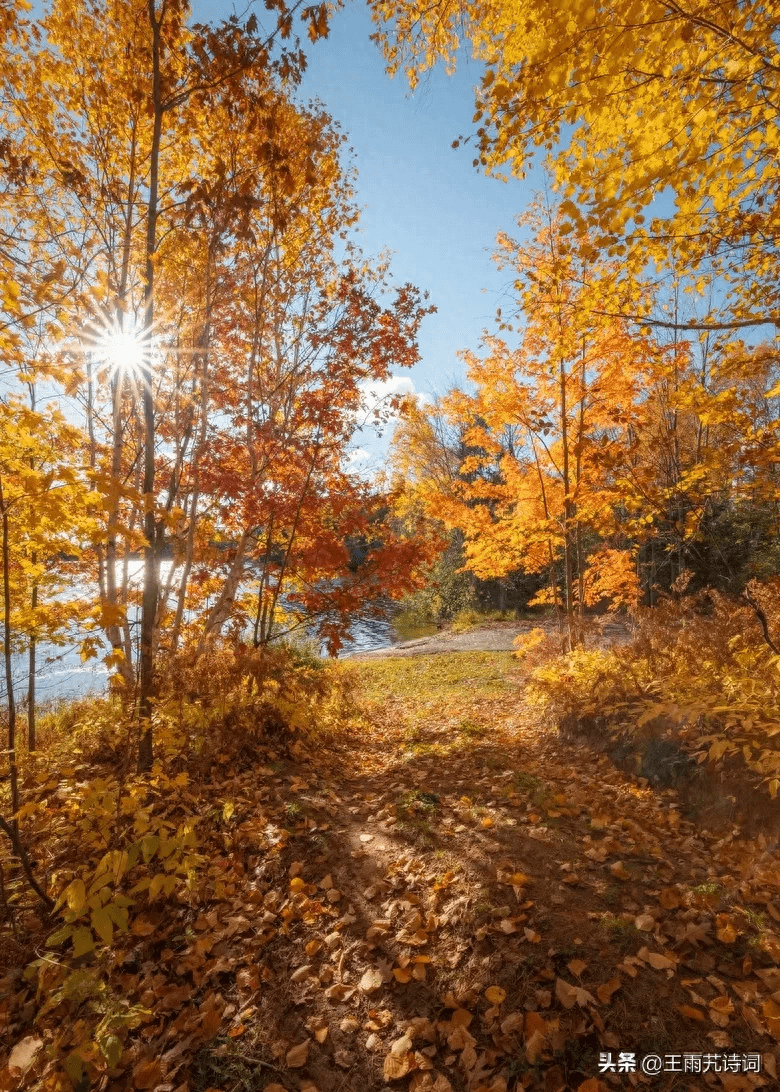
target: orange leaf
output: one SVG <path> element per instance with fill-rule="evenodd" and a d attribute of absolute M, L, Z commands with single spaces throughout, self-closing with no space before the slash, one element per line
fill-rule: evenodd
<path fill-rule="evenodd" d="M 599 1000 L 604 1004 L 608 1004 L 614 992 L 621 988 L 622 983 L 620 978 L 616 977 L 609 980 L 608 982 L 597 987 L 596 992 Z"/>
<path fill-rule="evenodd" d="M 705 1022 L 705 1014 L 700 1009 L 687 1005 L 678 1006 L 678 1011 L 687 1018 L 701 1022 Z"/>
<path fill-rule="evenodd" d="M 307 1039 L 291 1048 L 286 1055 L 286 1063 L 289 1068 L 298 1068 L 304 1066 L 307 1060 L 309 1047 L 311 1040 Z"/>
<path fill-rule="evenodd" d="M 664 909 L 670 910 L 678 908 L 680 904 L 679 898 L 674 888 L 669 887 L 662 890 L 659 897 L 659 902 Z"/>
<path fill-rule="evenodd" d="M 133 1083 L 135 1088 L 142 1089 L 154 1088 L 162 1080 L 162 1070 L 159 1062 L 155 1059 L 146 1059 L 137 1063 L 133 1070 Z"/>
<path fill-rule="evenodd" d="M 385 1080 L 399 1080 L 409 1072 L 414 1055 L 411 1053 L 412 1041 L 408 1035 L 404 1035 L 392 1044 L 390 1052 L 384 1060 L 383 1073 Z"/>
<path fill-rule="evenodd" d="M 487 999 L 492 1005 L 501 1005 L 506 998 L 506 991 L 502 988 L 498 986 L 490 986 L 484 991 Z"/>

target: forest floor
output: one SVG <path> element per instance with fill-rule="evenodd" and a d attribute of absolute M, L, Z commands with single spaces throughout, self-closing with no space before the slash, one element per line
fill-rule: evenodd
<path fill-rule="evenodd" d="M 618 769 L 595 747 L 545 728 L 521 699 L 516 661 L 506 652 L 463 652 L 405 659 L 391 657 L 357 665 L 364 720 L 347 739 L 267 748 L 264 763 L 222 768 L 196 793 L 222 816 L 207 847 L 209 881 L 197 891 L 150 905 L 117 952 L 113 986 L 149 1014 L 101 1088 L 250 1092 L 509 1092 L 523 1088 L 553 1092 L 649 1087 L 660 1091 L 775 1087 L 780 1030 L 780 857 L 760 834 L 747 839 L 733 826 L 710 832 L 682 813 L 674 787 L 660 790 Z M 34 1006 L 14 974 L 1 1048 L 18 1043 Z M 11 1089 L 19 1070 L 4 1068 L 0 1089 Z"/>

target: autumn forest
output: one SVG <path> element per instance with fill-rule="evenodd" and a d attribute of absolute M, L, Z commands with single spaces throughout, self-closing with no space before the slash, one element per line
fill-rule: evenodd
<path fill-rule="evenodd" d="M 0 1090 L 210 1092 L 597 1092 L 648 1085 L 670 1092 L 762 1089 L 776 1083 L 780 1036 L 780 440 L 780 204 L 780 5 L 662 0 L 368 0 L 376 61 L 413 93 L 441 70 L 474 74 L 474 114 L 447 140 L 478 174 L 518 186 L 533 170 L 542 184 L 516 208 L 515 231 L 495 230 L 494 261 L 507 287 L 480 342 L 459 348 L 460 377 L 405 396 L 397 378 L 424 363 L 420 335 L 438 312 L 435 291 L 394 277 L 392 256 L 367 254 L 360 237 L 360 170 L 337 118 L 302 90 L 310 57 L 339 31 L 344 6 L 271 0 L 213 20 L 184 0 L 0 0 L 0 517 L 2 668 L 0 695 Z M 65 653 L 104 670 L 105 688 L 53 700 L 42 685 Z M 369 433 L 378 435 L 381 471 L 361 470 L 354 448 Z M 367 650 L 355 642 L 356 627 L 373 619 L 396 637 Z"/>

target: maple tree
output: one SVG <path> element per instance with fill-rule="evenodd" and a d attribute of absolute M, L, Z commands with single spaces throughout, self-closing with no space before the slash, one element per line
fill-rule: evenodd
<path fill-rule="evenodd" d="M 89 480 L 102 497 L 103 536 L 95 539 L 93 556 L 110 665 L 138 705 L 141 767 L 152 764 L 151 716 L 158 656 L 190 642 L 200 653 L 224 631 L 252 631 L 255 644 L 266 644 L 277 633 L 281 602 L 301 620 L 311 615 L 335 652 L 349 627 L 349 617 L 388 583 L 399 595 L 415 581 L 415 545 L 386 521 L 387 500 L 345 469 L 346 452 L 361 412 L 362 384 L 416 361 L 416 331 L 427 309 L 414 287 L 390 288 L 387 264 L 367 262 L 347 236 L 356 219 L 351 169 L 342 162 L 344 140 L 322 108 L 297 106 L 292 97 L 305 61 L 292 31 L 292 10 L 280 3 L 268 34 L 254 16 L 213 26 L 188 24 L 188 5 L 127 2 L 89 9 L 88 19 L 67 3 L 53 3 L 38 23 L 17 23 L 17 63 L 6 78 L 6 118 L 13 145 L 28 167 L 9 169 L 4 209 L 16 222 L 15 262 L 20 272 L 7 328 L 19 342 L 18 366 L 62 387 L 82 407 Z M 45 359 L 33 362 L 22 343 L 34 313 L 41 327 Z M 326 10 L 315 5 L 300 12 L 312 40 L 328 32 Z M 348 542 L 372 544 L 359 571 L 350 570 Z M 143 576 L 134 574 L 136 554 L 143 554 Z"/>
<path fill-rule="evenodd" d="M 602 3 L 472 2 L 421 4 L 404 0 L 376 0 L 370 4 L 390 71 L 405 70 L 412 84 L 440 59 L 453 70 L 464 42 L 484 67 L 476 102 L 477 165 L 499 173 L 504 166 L 522 176 L 535 149 L 544 149 L 565 199 L 563 211 L 577 230 L 590 229 L 592 249 L 625 258 L 634 284 L 652 263 L 659 270 L 691 273 L 695 291 L 716 280 L 726 288 L 725 297 L 702 320 L 657 316 L 660 325 L 715 329 L 775 323 L 780 316 L 774 239 L 776 232 L 776 94 L 779 63 L 776 7 L 751 3 L 701 4 L 692 9 L 673 2 L 610 0 Z M 620 315 L 647 316 L 648 310 L 639 298 L 625 300 Z"/>
<path fill-rule="evenodd" d="M 582 290 L 583 263 L 569 246 L 562 253 L 559 224 L 539 211 L 522 222 L 534 231 L 533 243 L 524 245 L 500 235 L 498 261 L 513 269 L 518 309 L 526 315 L 516 348 L 497 336 L 485 337 L 486 357 L 463 353 L 474 394 L 455 392 L 443 402 L 451 420 L 469 423 L 464 437 L 468 447 L 457 477 L 438 474 L 426 464 L 432 425 L 404 429 L 399 435 L 406 461 L 417 465 L 418 495 L 433 513 L 465 532 L 468 567 L 479 577 L 505 575 L 519 568 L 529 572 L 549 571 L 549 600 L 562 611 L 570 644 L 575 644 L 584 606 L 605 598 L 625 604 L 637 596 L 631 561 L 622 566 L 620 548 L 629 548 L 644 519 L 622 485 L 619 472 L 651 348 L 642 338 L 628 336 L 622 328 L 594 313 L 589 294 Z M 425 409 L 409 408 L 410 421 L 425 416 Z M 606 569 L 615 573 L 607 593 Z M 592 548 L 598 537 L 602 549 Z M 604 279 L 612 274 L 605 265 Z"/>

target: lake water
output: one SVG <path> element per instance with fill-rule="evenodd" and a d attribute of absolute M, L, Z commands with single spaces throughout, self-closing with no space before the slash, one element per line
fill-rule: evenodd
<path fill-rule="evenodd" d="M 36 702 L 41 703 L 56 699 L 71 699 L 105 691 L 109 674 L 99 658 L 82 663 L 76 643 L 70 646 L 57 647 L 41 644 L 37 651 Z M 435 627 L 418 627 L 413 630 L 405 629 L 399 633 L 393 621 L 398 607 L 389 600 L 382 603 L 382 617 L 359 617 L 354 622 L 352 639 L 344 644 L 339 657 L 389 646 L 405 640 L 435 632 Z M 14 689 L 17 705 L 27 694 L 27 654 L 14 656 Z M 6 692 L 4 674 L 0 671 L 0 704 L 4 704 Z M 137 573 L 140 578 L 140 562 Z"/>

